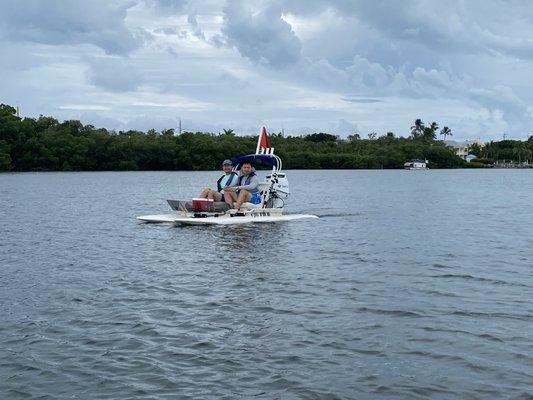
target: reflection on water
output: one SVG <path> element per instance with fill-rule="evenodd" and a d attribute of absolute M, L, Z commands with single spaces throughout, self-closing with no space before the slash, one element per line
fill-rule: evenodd
<path fill-rule="evenodd" d="M 262 226 L 250 225 L 235 225 L 216 230 L 216 243 L 228 251 L 233 251 L 244 261 L 252 256 L 258 247 L 272 249 L 272 253 L 276 252 L 276 247 L 283 242 L 283 224 L 266 224 Z"/>
<path fill-rule="evenodd" d="M 196 247 L 198 251 L 211 250 L 202 255 L 207 261 L 217 257 L 225 258 L 229 254 L 233 263 L 247 263 L 253 261 L 259 261 L 267 257 L 274 263 L 281 248 L 286 247 L 287 223 L 275 224 L 238 225 L 220 226 L 178 226 L 174 227 L 173 239 L 190 250 Z M 184 237 L 196 237 L 196 239 L 190 242 L 184 240 Z M 258 253 L 260 247 L 262 252 Z"/>
<path fill-rule="evenodd" d="M 0 174 L 0 356 L 0 398 L 213 398 L 531 398 L 533 339 L 531 330 L 533 285 L 533 223 L 529 198 L 533 190 L 532 171 L 464 171 L 290 171 L 292 195 L 287 211 L 319 214 L 319 220 L 266 224 L 204 227 L 179 227 L 136 223 L 135 215 L 168 212 L 165 198 L 188 198 L 217 177 L 211 172 Z M 317 196 L 310 182 L 320 187 L 336 187 Z"/>

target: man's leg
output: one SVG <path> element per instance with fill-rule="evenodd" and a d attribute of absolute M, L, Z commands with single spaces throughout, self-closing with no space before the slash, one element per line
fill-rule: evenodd
<path fill-rule="evenodd" d="M 209 198 L 211 198 L 215 201 L 218 202 L 220 202 L 222 198 L 222 195 L 220 193 L 213 190 L 212 190 Z"/>
<path fill-rule="evenodd" d="M 225 191 L 224 198 L 225 198 L 225 202 L 229 205 L 230 208 L 233 208 L 234 204 L 234 203 L 236 200 L 236 193 L 234 192 Z"/>
<path fill-rule="evenodd" d="M 205 188 L 201 193 L 199 197 L 202 198 L 208 198 L 209 194 L 209 192 L 212 190 L 208 188 Z"/>
<path fill-rule="evenodd" d="M 235 208 L 238 209 L 240 209 L 243 203 L 246 202 L 250 201 L 252 197 L 251 193 L 246 190 L 241 190 L 239 194 L 237 199 Z"/>

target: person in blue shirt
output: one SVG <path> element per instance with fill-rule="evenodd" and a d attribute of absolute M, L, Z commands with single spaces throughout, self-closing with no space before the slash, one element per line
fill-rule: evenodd
<path fill-rule="evenodd" d="M 199 197 L 204 198 L 212 199 L 218 202 L 225 202 L 226 200 L 224 196 L 226 187 L 232 185 L 237 185 L 239 178 L 236 172 L 233 172 L 233 165 L 231 160 L 227 159 L 223 161 L 222 166 L 224 173 L 217 181 L 217 191 L 209 188 L 205 188 L 202 192 Z"/>
<path fill-rule="evenodd" d="M 250 162 L 244 162 L 241 167 L 241 174 L 236 185 L 228 185 L 225 189 L 225 201 L 230 207 L 239 210 L 244 202 L 250 202 L 254 204 L 261 204 L 261 198 L 259 186 L 259 180 Z"/>

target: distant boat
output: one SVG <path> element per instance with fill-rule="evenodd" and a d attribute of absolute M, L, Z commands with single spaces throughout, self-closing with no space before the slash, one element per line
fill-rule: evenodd
<path fill-rule="evenodd" d="M 404 164 L 404 169 L 409 170 L 425 170 L 429 169 L 427 166 L 428 161 L 426 160 L 415 159 Z"/>

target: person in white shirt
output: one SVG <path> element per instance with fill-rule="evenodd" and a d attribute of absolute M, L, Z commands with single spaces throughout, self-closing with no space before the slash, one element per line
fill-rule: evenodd
<path fill-rule="evenodd" d="M 217 191 L 209 188 L 205 188 L 202 192 L 199 197 L 204 198 L 212 199 L 218 202 L 225 202 L 226 200 L 224 196 L 225 190 L 226 187 L 236 185 L 239 179 L 237 173 L 233 172 L 233 164 L 231 160 L 227 159 L 223 161 L 222 166 L 224 173 L 217 181 Z"/>

